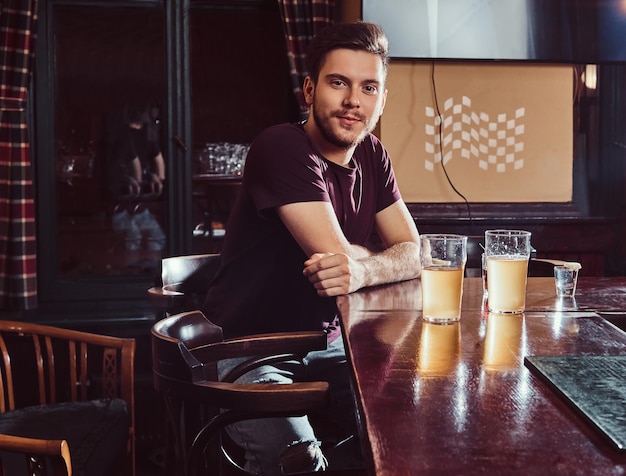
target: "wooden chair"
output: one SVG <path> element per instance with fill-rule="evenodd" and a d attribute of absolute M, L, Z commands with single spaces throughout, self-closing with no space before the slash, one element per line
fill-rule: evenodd
<path fill-rule="evenodd" d="M 222 429 L 231 423 L 248 419 L 303 415 L 326 407 L 329 403 L 329 386 L 327 382 L 283 384 L 257 384 L 247 385 L 231 383 L 251 368 L 267 363 L 302 358 L 308 351 L 326 349 L 326 334 L 321 332 L 282 333 L 251 336 L 238 339 L 223 339 L 221 328 L 212 323 L 198 310 L 170 316 L 156 323 L 152 329 L 153 370 L 155 388 L 165 399 L 170 432 L 174 440 L 169 449 L 170 462 L 166 467 L 167 474 L 175 474 L 176 467 L 182 475 L 221 474 L 221 470 L 236 474 L 246 474 L 236 460 L 222 436 Z M 219 381 L 217 377 L 217 362 L 224 358 L 260 356 L 245 362 Z"/>
<path fill-rule="evenodd" d="M 102 475 L 121 474 L 134 475 L 135 465 L 134 422 L 134 361 L 135 343 L 134 339 L 112 337 L 30 323 L 0 320 L 0 434 L 44 440 L 66 440 L 71 452 L 71 464 L 76 474 Z M 47 442 L 54 448 L 59 442 Z"/>
<path fill-rule="evenodd" d="M 161 262 L 161 286 L 151 287 L 148 291 L 148 298 L 149 302 L 164 313 L 164 315 L 197 309 L 201 307 L 210 282 L 219 267 L 220 261 L 220 254 L 198 254 L 196 255 L 187 255 L 164 258 Z"/>
<path fill-rule="evenodd" d="M 72 476 L 72 469 L 69 448 L 67 440 L 45 440 L 0 434 L 0 476 L 49 476 Z M 4 462 L 10 459 L 15 460 L 5 466 Z M 19 465 L 24 471 L 16 472 Z M 7 469 L 10 464 L 11 470 Z"/>

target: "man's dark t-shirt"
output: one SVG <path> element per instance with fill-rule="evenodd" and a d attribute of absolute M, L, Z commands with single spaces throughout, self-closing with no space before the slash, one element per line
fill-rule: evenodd
<path fill-rule="evenodd" d="M 367 246 L 374 230 L 375 214 L 401 199 L 387 152 L 375 136 L 369 135 L 356 149 L 348 167 L 342 167 L 323 158 L 313 147 L 300 124 L 283 124 L 264 130 L 252 144 L 246 160 L 242 189 L 231 213 L 221 256 L 221 268 L 211 284 L 203 311 L 210 320 L 223 327 L 226 338 L 256 333 L 319 330 L 327 326 L 336 316 L 335 299 L 319 297 L 313 286 L 303 274 L 304 263 L 308 258 L 278 217 L 276 208 L 289 203 L 320 201 L 332 203 L 341 228 L 350 243 Z"/>

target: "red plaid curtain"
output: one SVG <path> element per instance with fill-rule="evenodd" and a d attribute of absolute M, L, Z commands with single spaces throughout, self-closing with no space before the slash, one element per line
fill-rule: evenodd
<path fill-rule="evenodd" d="M 0 5 L 0 309 L 11 310 L 24 310 L 37 307 L 36 238 L 34 206 L 34 194 L 28 137 L 26 103 L 28 87 L 33 64 L 38 0 L 1 0 Z"/>
<path fill-rule="evenodd" d="M 307 108 L 305 104 L 302 89 L 303 82 L 308 73 L 306 66 L 306 53 L 309 42 L 317 32 L 333 22 L 334 15 L 334 0 L 278 0 L 285 31 L 292 86 L 300 107 L 302 119 L 307 119 Z"/>

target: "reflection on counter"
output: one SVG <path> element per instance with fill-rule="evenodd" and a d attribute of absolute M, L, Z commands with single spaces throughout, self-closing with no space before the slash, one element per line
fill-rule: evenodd
<path fill-rule="evenodd" d="M 486 369 L 491 370 L 514 368 L 520 365 L 524 356 L 524 322 L 525 318 L 524 314 L 505 314 L 489 313 L 487 319 L 487 326 L 484 351 L 484 364 Z"/>
<path fill-rule="evenodd" d="M 460 357 L 461 347 L 460 333 L 461 325 L 457 320 L 456 322 L 447 324 L 423 322 L 421 332 L 419 352 L 419 369 L 422 374 L 434 376 L 439 375 L 445 375 L 454 370 Z"/>

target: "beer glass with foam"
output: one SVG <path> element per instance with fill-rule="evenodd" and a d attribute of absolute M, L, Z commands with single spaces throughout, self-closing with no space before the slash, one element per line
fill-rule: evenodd
<path fill-rule="evenodd" d="M 427 321 L 441 323 L 448 323 L 458 321 L 460 317 L 461 302 L 462 298 L 464 269 L 467 259 L 467 237 L 462 235 L 442 234 L 421 234 L 422 300 L 423 318 Z"/>
<path fill-rule="evenodd" d="M 486 230 L 485 235 L 485 253 L 487 266 L 488 312 L 503 313 L 523 313 L 525 306 L 526 288 L 529 258 L 531 253 L 530 232 L 521 230 Z"/>

